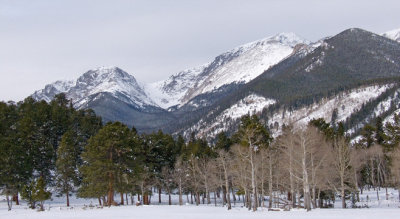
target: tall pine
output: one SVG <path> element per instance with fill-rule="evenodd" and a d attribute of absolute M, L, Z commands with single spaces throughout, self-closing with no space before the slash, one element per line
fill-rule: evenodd
<path fill-rule="evenodd" d="M 69 130 L 62 136 L 60 145 L 57 150 L 56 170 L 56 186 L 59 192 L 66 195 L 67 205 L 68 206 L 70 205 L 69 198 L 70 193 L 73 192 L 74 186 L 77 186 L 79 182 L 78 172 L 77 167 L 79 154 L 74 140 L 76 137 L 73 132 Z"/>

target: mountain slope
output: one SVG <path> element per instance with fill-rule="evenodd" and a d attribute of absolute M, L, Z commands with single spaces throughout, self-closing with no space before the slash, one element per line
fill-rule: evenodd
<path fill-rule="evenodd" d="M 148 86 L 148 92 L 159 105 L 167 108 L 176 105 L 182 106 L 198 95 L 208 93 L 215 91 L 223 86 L 231 84 L 242 84 L 250 81 L 272 66 L 293 53 L 296 45 L 302 44 L 309 44 L 309 42 L 299 37 L 292 33 L 282 33 L 275 36 L 252 42 L 238 47 L 232 50 L 218 56 L 211 62 L 199 67 L 183 71 L 177 74 L 173 75 L 165 81 L 156 82 Z"/>
<path fill-rule="evenodd" d="M 294 103 L 298 100 L 320 94 L 328 93 L 340 89 L 344 89 L 369 80 L 387 79 L 400 76 L 400 44 L 379 35 L 363 30 L 354 28 L 344 31 L 333 37 L 325 40 L 320 46 L 304 57 L 296 60 L 292 63 L 293 60 L 285 60 L 247 85 L 247 89 L 281 101 L 285 103 Z M 282 92 L 281 88 L 286 89 Z"/>
<path fill-rule="evenodd" d="M 274 117 L 274 113 L 283 110 L 292 112 L 303 107 L 308 107 L 318 102 L 323 98 L 331 98 L 364 85 L 397 83 L 400 76 L 400 44 L 379 35 L 360 29 L 349 29 L 333 37 L 326 39 L 315 49 L 303 51 L 301 49 L 268 70 L 236 91 L 231 93 L 213 106 L 208 114 L 202 118 L 202 127 L 210 125 L 227 109 L 248 96 L 253 94 L 262 96 L 267 99 L 273 99 L 277 103 L 264 110 L 261 117 L 266 121 Z M 202 132 L 196 126 L 196 121 L 187 126 L 181 127 L 179 134 L 188 130 L 196 132 Z"/>
<path fill-rule="evenodd" d="M 239 118 L 246 114 L 257 114 L 264 118 L 265 125 L 271 130 L 274 136 L 280 135 L 283 124 L 284 125 L 292 124 L 296 129 L 305 126 L 311 120 L 321 118 L 328 122 L 345 122 L 351 117 L 353 113 L 358 112 L 362 109 L 364 105 L 373 100 L 375 100 L 380 96 L 395 86 L 392 82 L 391 84 L 364 86 L 338 93 L 339 94 L 328 98 L 324 98 L 317 102 L 291 111 L 281 108 L 279 110 L 271 111 L 267 117 L 261 115 L 263 110 L 275 104 L 274 100 L 269 99 L 256 95 L 249 95 L 228 108 L 210 121 L 212 122 L 206 122 L 206 119 L 202 119 L 183 133 L 186 136 L 195 131 L 198 137 L 204 137 L 211 140 L 221 131 L 230 132 L 235 130 L 231 128 L 237 126 Z M 378 116 L 389 110 L 389 105 L 398 103 L 399 99 L 396 94 L 396 98 L 388 98 L 376 105 L 376 109 L 382 109 L 374 111 L 374 116 Z M 349 134 L 351 134 L 359 127 L 349 126 Z M 397 102 L 391 103 L 394 99 Z"/>
<path fill-rule="evenodd" d="M 106 120 L 119 120 L 136 127 L 140 130 L 150 130 L 162 128 L 172 130 L 169 122 L 178 118 L 180 122 L 188 122 L 198 119 L 211 106 L 219 101 L 229 93 L 235 91 L 242 85 L 255 78 L 271 66 L 293 53 L 298 45 L 308 45 L 308 41 L 304 40 L 292 33 L 284 33 L 243 45 L 218 56 L 211 62 L 202 66 L 181 72 L 164 81 L 141 85 L 136 81 L 134 77 L 116 67 L 100 68 L 88 71 L 74 82 L 68 82 L 64 89 L 58 88 L 57 84 L 47 85 L 46 89 L 36 92 L 32 95 L 35 99 L 50 101 L 54 95 L 62 92 L 66 93 L 68 98 L 72 98 L 75 108 L 92 108 Z"/>

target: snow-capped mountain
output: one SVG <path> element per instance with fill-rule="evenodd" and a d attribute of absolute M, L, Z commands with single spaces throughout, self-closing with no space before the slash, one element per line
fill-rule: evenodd
<path fill-rule="evenodd" d="M 221 131 L 233 132 L 241 116 L 245 114 L 258 114 L 264 123 L 277 133 L 282 126 L 289 123 L 303 125 L 313 118 L 323 118 L 329 122 L 335 114 L 335 121 L 344 121 L 347 132 L 356 134 L 362 124 L 380 115 L 384 118 L 396 111 L 400 103 L 399 90 L 400 85 L 396 78 L 400 78 L 400 44 L 381 36 L 361 29 L 354 28 L 314 43 L 309 42 L 291 33 L 280 34 L 240 46 L 218 56 L 211 62 L 195 68 L 186 70 L 171 76 L 167 80 L 149 84 L 141 84 L 131 75 L 116 67 L 104 67 L 91 70 L 85 73 L 75 81 L 58 81 L 31 95 L 38 100 L 51 101 L 55 94 L 63 92 L 72 99 L 75 107 L 82 109 L 91 108 L 106 121 L 121 121 L 142 131 L 153 131 L 161 129 L 169 133 L 182 134 L 187 138 L 193 131 L 197 136 L 211 138 Z"/>
<path fill-rule="evenodd" d="M 69 81 L 65 82 L 59 81 L 48 85 L 42 90 L 37 91 L 31 96 L 35 99 L 49 101 L 58 93 L 66 93 L 68 99 L 72 99 L 74 106 L 78 108 L 85 108 L 89 102 L 94 100 L 99 93 L 108 93 L 126 103 L 141 108 L 148 106 L 156 106 L 156 104 L 149 98 L 133 76 L 116 67 L 100 67 L 86 72 L 75 81 Z"/>
<path fill-rule="evenodd" d="M 261 74 L 272 66 L 276 64 L 294 52 L 296 46 L 300 44 L 307 45 L 311 43 L 292 33 L 282 33 L 277 35 L 243 45 L 218 56 L 211 62 L 196 68 L 186 70 L 172 76 L 166 80 L 158 82 L 148 85 L 147 90 L 149 94 L 159 106 L 166 108 L 176 105 L 183 105 L 198 95 L 214 91 L 222 86 L 235 83 L 240 84 L 247 83 Z"/>
<path fill-rule="evenodd" d="M 397 29 L 393 30 L 383 33 L 382 36 L 389 38 L 396 41 L 400 42 L 400 29 Z"/>
<path fill-rule="evenodd" d="M 353 28 L 323 40 L 318 43 L 300 50 L 272 67 L 256 78 L 230 94 L 223 100 L 213 107 L 199 119 L 188 126 L 180 129 L 183 136 L 188 136 L 194 132 L 199 137 L 206 137 L 211 139 L 220 131 L 226 131 L 232 133 L 232 127 L 237 127 L 239 115 L 257 113 L 274 133 L 279 133 L 279 127 L 289 124 L 303 126 L 312 119 L 323 118 L 329 122 L 335 113 L 335 122 L 343 122 L 349 134 L 356 133 L 362 125 L 373 120 L 377 116 L 385 117 L 398 107 L 398 99 L 395 98 L 398 86 L 396 78 L 400 77 L 400 44 L 394 42 L 376 34 L 364 30 Z M 255 101 L 249 102 L 249 96 Z"/>
<path fill-rule="evenodd" d="M 64 93 L 67 92 L 74 86 L 75 82 L 73 81 L 57 81 L 53 83 L 46 85 L 44 89 L 36 91 L 32 96 L 34 99 L 39 100 L 44 100 L 48 102 L 49 102 L 52 100 L 54 96 L 60 93 Z"/>

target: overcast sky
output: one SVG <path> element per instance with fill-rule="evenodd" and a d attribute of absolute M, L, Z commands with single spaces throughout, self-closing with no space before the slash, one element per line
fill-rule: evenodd
<path fill-rule="evenodd" d="M 349 27 L 358 27 L 378 33 L 400 28 L 400 0 L 238 0 L 145 0 L 141 1 L 115 0 L 25 0 L 0 0 L 0 100 L 21 100 L 47 84 L 58 80 L 75 79 L 90 69 L 102 66 L 118 66 L 134 76 L 141 82 L 151 82 L 165 79 L 170 75 L 185 69 L 197 66 L 212 60 L 216 56 L 239 45 L 282 32 L 293 32 L 309 40 L 314 41 L 326 36 L 334 35 Z"/>

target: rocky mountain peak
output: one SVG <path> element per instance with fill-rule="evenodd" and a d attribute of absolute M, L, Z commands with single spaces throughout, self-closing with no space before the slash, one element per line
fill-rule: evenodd
<path fill-rule="evenodd" d="M 134 77 L 121 69 L 117 67 L 99 67 L 86 72 L 75 81 L 77 82 L 64 82 L 60 81 L 47 85 L 43 90 L 37 91 L 32 95 L 35 99 L 49 101 L 58 93 L 66 93 L 67 97 L 73 100 L 75 107 L 80 108 L 84 107 L 94 98 L 101 93 L 108 93 L 113 96 L 137 107 L 156 106 L 156 105 L 145 93 L 142 87 L 139 85 Z"/>

